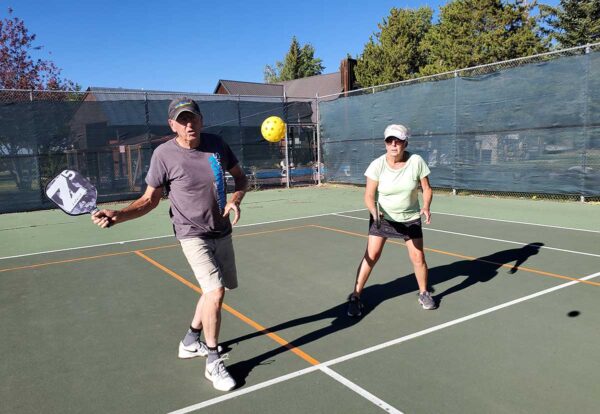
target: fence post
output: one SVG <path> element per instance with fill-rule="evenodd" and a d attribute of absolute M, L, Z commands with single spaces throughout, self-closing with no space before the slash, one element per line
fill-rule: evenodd
<path fill-rule="evenodd" d="M 239 93 L 237 96 L 237 107 L 238 125 L 240 145 L 240 159 L 239 161 L 242 166 L 245 164 L 244 153 L 244 134 L 242 126 L 242 118 L 240 104 L 241 106 L 241 96 Z"/>
<path fill-rule="evenodd" d="M 321 166 L 321 150 L 320 127 L 320 117 L 319 100 L 318 91 L 316 94 L 316 121 L 317 121 L 316 125 L 317 131 L 316 130 L 317 160 L 317 183 L 320 187 L 321 183 L 321 175 L 322 171 Z"/>
<path fill-rule="evenodd" d="M 147 92 L 144 92 L 144 102 L 146 130 L 146 142 L 150 142 L 151 138 L 150 125 L 149 115 L 148 96 Z"/>
<path fill-rule="evenodd" d="M 286 188 L 290 189 L 290 180 L 289 151 L 288 130 L 287 119 L 288 121 L 287 110 L 287 100 L 286 91 L 284 86 L 283 96 L 284 100 L 284 108 L 285 130 L 285 157 L 286 179 Z"/>
<path fill-rule="evenodd" d="M 453 158 L 452 179 L 452 194 L 455 195 L 457 194 L 456 177 L 456 170 L 458 167 L 457 159 L 458 159 L 457 130 L 458 132 L 457 119 L 458 118 L 457 111 L 457 93 L 458 75 L 458 71 L 454 71 L 454 127 L 453 144 L 452 146 L 454 154 Z"/>
<path fill-rule="evenodd" d="M 589 130 L 589 123 L 590 115 L 589 102 L 590 98 L 589 91 L 590 55 L 591 49 L 590 44 L 587 44 L 585 50 L 585 76 L 584 81 L 585 83 L 584 114 L 583 143 L 581 151 L 581 173 L 580 202 L 585 202 L 586 179 L 588 159 L 587 161 L 590 135 Z"/>

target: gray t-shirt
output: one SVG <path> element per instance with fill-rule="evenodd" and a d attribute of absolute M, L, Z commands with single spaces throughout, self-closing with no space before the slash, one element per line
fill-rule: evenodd
<path fill-rule="evenodd" d="M 238 161 L 228 145 L 218 136 L 210 134 L 201 134 L 200 147 L 193 149 L 185 149 L 172 139 L 158 146 L 152 156 L 148 173 L 146 177 L 146 183 L 155 188 L 164 187 L 171 202 L 170 215 L 176 237 L 182 239 L 194 237 L 209 238 L 219 238 L 230 234 L 232 230 L 229 219 L 222 216 L 227 199 L 225 177 L 224 173 L 237 165 Z"/>

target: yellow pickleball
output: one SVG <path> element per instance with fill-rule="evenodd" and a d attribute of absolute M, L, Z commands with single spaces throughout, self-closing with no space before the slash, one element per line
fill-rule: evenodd
<path fill-rule="evenodd" d="M 263 121 L 261 128 L 261 133 L 264 139 L 270 142 L 275 143 L 281 141 L 285 137 L 286 129 L 286 125 L 284 121 L 279 117 L 275 116 L 271 116 Z"/>

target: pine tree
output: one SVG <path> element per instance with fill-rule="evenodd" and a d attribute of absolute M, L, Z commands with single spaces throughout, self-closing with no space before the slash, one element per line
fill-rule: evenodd
<path fill-rule="evenodd" d="M 321 74 L 324 69 L 322 64 L 322 60 L 314 56 L 315 51 L 313 46 L 309 44 L 301 46 L 294 35 L 288 52 L 286 55 L 283 62 L 277 61 L 274 67 L 267 65 L 264 71 L 265 82 L 272 83 L 297 79 Z"/>
<path fill-rule="evenodd" d="M 540 10 L 545 22 L 549 28 L 545 31 L 551 38 L 558 41 L 558 47 L 572 47 L 600 41 L 600 1 L 596 0 L 561 0 L 558 7 L 553 7 L 545 5 L 540 5 Z"/>

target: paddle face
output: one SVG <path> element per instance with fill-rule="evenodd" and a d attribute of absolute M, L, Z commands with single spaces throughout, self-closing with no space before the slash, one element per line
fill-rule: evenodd
<path fill-rule="evenodd" d="M 96 210 L 97 190 L 85 177 L 78 172 L 73 170 L 64 170 L 51 181 L 47 185 L 45 191 L 46 196 L 67 214 L 72 215 L 78 215 L 90 213 Z"/>

